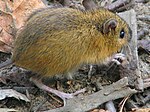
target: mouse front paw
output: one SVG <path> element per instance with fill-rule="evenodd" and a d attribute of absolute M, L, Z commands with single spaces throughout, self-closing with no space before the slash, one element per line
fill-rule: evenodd
<path fill-rule="evenodd" d="M 112 60 L 111 61 L 116 63 L 118 65 L 122 64 L 127 61 L 127 59 L 125 55 L 126 54 L 118 53 L 112 56 Z"/>

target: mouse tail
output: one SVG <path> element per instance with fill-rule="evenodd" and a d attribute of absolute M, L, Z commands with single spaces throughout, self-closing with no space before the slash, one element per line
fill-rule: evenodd
<path fill-rule="evenodd" d="M 12 60 L 10 59 L 9 59 L 4 62 L 0 64 L 0 69 L 13 64 Z"/>

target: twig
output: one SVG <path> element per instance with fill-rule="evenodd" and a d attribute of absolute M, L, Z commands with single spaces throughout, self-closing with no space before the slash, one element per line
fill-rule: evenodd
<path fill-rule="evenodd" d="M 17 91 L 22 93 L 26 93 L 26 90 L 30 91 L 29 92 L 29 93 L 33 93 L 38 90 L 36 89 L 38 88 L 32 87 L 20 87 L 14 86 L 13 88 L 11 87 L 0 87 L 0 89 L 13 89 Z"/>
<path fill-rule="evenodd" d="M 117 0 L 117 1 L 112 3 L 112 4 L 105 6 L 106 9 L 107 7 L 107 9 L 112 11 L 116 10 L 121 7 L 133 2 L 133 0 Z"/>
<path fill-rule="evenodd" d="M 135 2 L 140 3 L 146 3 L 150 1 L 148 0 L 135 0 Z"/>
<path fill-rule="evenodd" d="M 83 2 L 82 3 L 86 10 L 89 10 L 98 8 L 98 7 L 93 0 L 83 0 Z"/>
<path fill-rule="evenodd" d="M 127 100 L 129 99 L 130 95 L 129 95 L 125 98 L 124 98 L 122 102 L 119 106 L 121 106 L 120 109 L 120 111 L 118 112 L 123 112 L 123 108 Z"/>
<path fill-rule="evenodd" d="M 69 7 L 71 3 L 71 0 L 63 0 L 63 6 L 68 6 Z"/>
<path fill-rule="evenodd" d="M 45 99 L 41 102 L 40 103 L 34 110 L 34 112 L 38 112 L 38 111 L 43 104 L 46 103 L 47 100 Z"/>
<path fill-rule="evenodd" d="M 130 109 L 133 108 L 138 108 L 138 107 L 133 100 L 129 99 L 128 99 L 126 103 L 126 108 Z"/>
<path fill-rule="evenodd" d="M 143 104 L 145 104 L 150 101 L 150 94 L 148 94 L 145 98 L 142 99 L 143 101 L 142 100 Z"/>
<path fill-rule="evenodd" d="M 49 94 L 50 97 L 59 103 L 63 105 L 62 101 L 59 100 L 51 94 Z"/>
<path fill-rule="evenodd" d="M 105 105 L 105 107 L 108 111 L 112 112 L 116 112 L 116 110 L 113 102 L 112 101 L 108 101 Z"/>
<path fill-rule="evenodd" d="M 138 50 L 145 50 L 147 54 L 150 54 L 150 40 L 148 39 L 141 39 L 143 40 L 138 40 Z"/>
<path fill-rule="evenodd" d="M 145 17 L 141 16 L 140 16 L 136 18 L 142 21 L 144 21 L 148 23 L 150 22 L 150 16 L 148 15 L 143 16 Z"/>
<path fill-rule="evenodd" d="M 150 87 L 150 78 L 146 78 L 145 80 L 144 78 L 144 86 L 143 84 L 144 88 L 146 88 Z"/>
<path fill-rule="evenodd" d="M 134 84 L 135 88 L 139 90 L 143 90 L 143 79 L 141 77 L 141 73 L 139 69 L 138 57 L 137 48 L 137 29 L 136 18 L 136 14 L 134 10 L 129 10 L 131 11 L 127 11 L 123 13 L 119 13 L 120 16 L 125 20 L 126 20 L 132 30 L 132 36 L 131 40 L 129 44 L 130 48 L 129 50 L 131 50 L 132 55 L 128 54 L 127 51 L 125 52 L 127 57 L 129 57 L 130 61 L 129 60 L 129 65 L 126 67 L 129 68 L 129 71 L 132 72 L 128 77 L 132 79 L 133 79 L 132 82 Z M 125 15 L 127 16 L 124 16 Z"/>
<path fill-rule="evenodd" d="M 105 102 L 116 99 L 124 97 L 130 94 L 132 94 L 138 92 L 134 89 L 132 89 L 126 86 L 128 86 L 128 79 L 126 77 L 118 81 L 117 82 L 105 87 L 101 90 L 95 93 L 88 96 L 80 97 L 75 97 L 71 99 L 67 100 L 66 106 L 64 107 L 59 108 L 47 111 L 43 111 L 46 112 L 66 112 L 72 110 L 70 111 L 77 112 L 82 112 L 90 110 L 104 103 Z"/>
<path fill-rule="evenodd" d="M 92 74 L 93 66 L 94 65 L 90 65 L 89 71 L 88 74 L 88 79 L 90 79 Z"/>
<path fill-rule="evenodd" d="M 131 7 L 133 7 L 135 3 L 134 2 L 134 1 L 129 2 L 131 3 L 126 4 L 123 6 L 122 7 L 118 7 L 118 8 L 114 10 L 117 12 L 121 12 L 131 9 Z"/>
<path fill-rule="evenodd" d="M 137 35 L 137 39 L 141 39 L 142 38 L 149 33 L 148 29 L 144 28 L 145 29 L 140 30 Z"/>

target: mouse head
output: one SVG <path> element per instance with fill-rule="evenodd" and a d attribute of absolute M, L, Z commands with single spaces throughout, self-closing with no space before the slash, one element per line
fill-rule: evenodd
<path fill-rule="evenodd" d="M 120 18 L 115 19 L 117 18 L 113 18 L 105 20 L 101 27 L 101 31 L 103 35 L 110 36 L 116 36 L 116 39 L 118 36 L 118 40 L 121 40 L 119 41 L 123 40 L 125 41 L 126 39 L 126 43 L 128 40 L 129 42 L 131 38 L 130 33 L 131 35 L 131 31 L 129 27 L 126 23 L 125 21 Z M 114 38 L 115 40 L 115 37 Z"/>
<path fill-rule="evenodd" d="M 113 18 L 111 18 L 107 19 L 107 18 L 103 20 L 102 24 L 97 24 L 96 27 L 99 33 L 101 33 L 102 37 L 101 35 L 102 38 L 97 38 L 98 40 L 96 41 L 104 40 L 102 41 L 104 42 L 99 44 L 104 44 L 102 45 L 106 47 L 104 48 L 100 48 L 104 50 L 101 50 L 106 52 L 106 55 L 111 55 L 116 52 L 119 52 L 124 46 L 128 44 L 128 43 L 131 39 L 131 31 L 128 25 L 123 19 L 116 15 L 117 16 L 113 16 Z"/>
<path fill-rule="evenodd" d="M 93 59 L 102 60 L 108 57 L 113 55 L 113 54 L 121 51 L 124 46 L 128 45 L 128 43 L 131 39 L 131 31 L 127 23 L 120 17 L 116 14 L 104 9 L 100 10 L 98 10 L 94 12 L 91 13 L 92 19 L 92 23 L 93 27 L 89 30 L 91 30 L 90 34 L 92 35 L 91 38 L 91 44 L 89 48 L 91 48 L 91 53 L 88 53 L 93 55 L 90 57 L 96 57 L 91 59 Z"/>

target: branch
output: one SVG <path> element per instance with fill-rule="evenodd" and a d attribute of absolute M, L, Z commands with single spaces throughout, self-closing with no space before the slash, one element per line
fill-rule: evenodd
<path fill-rule="evenodd" d="M 130 94 L 133 94 L 137 92 L 135 89 L 132 89 L 128 87 L 128 80 L 126 77 L 110 85 L 105 87 L 101 90 L 95 93 L 88 96 L 79 97 L 75 97 L 66 101 L 67 102 L 66 106 L 59 108 L 47 111 L 43 111 L 46 112 L 66 112 L 72 110 L 70 111 L 77 112 L 81 112 L 90 110 L 97 107 L 98 106 L 108 101 L 113 100 L 124 97 Z"/>
<path fill-rule="evenodd" d="M 122 12 L 124 13 L 119 13 L 119 14 L 129 25 L 132 30 L 132 36 L 131 40 L 129 44 L 129 46 L 126 50 L 125 53 L 129 61 L 129 64 L 125 66 L 128 66 L 124 68 L 126 68 L 126 74 L 124 73 L 122 74 L 128 75 L 127 74 L 127 72 L 130 72 L 127 77 L 133 80 L 132 81 L 132 82 L 136 88 L 136 89 L 141 90 L 143 90 L 144 86 L 143 88 L 144 83 L 143 85 L 143 78 L 142 80 L 141 75 L 142 75 L 139 69 L 139 64 L 137 49 L 137 27 L 136 18 L 136 14 L 134 10 L 129 10 L 131 11 Z"/>
<path fill-rule="evenodd" d="M 118 0 L 116 1 L 109 5 L 105 6 L 105 8 L 109 10 L 114 11 L 116 10 L 117 12 L 126 10 L 126 9 L 130 7 L 134 4 L 134 0 Z"/>
<path fill-rule="evenodd" d="M 98 9 L 96 8 L 98 8 L 98 4 L 97 6 L 93 0 L 83 0 L 83 2 L 82 3 L 86 10 Z"/>

